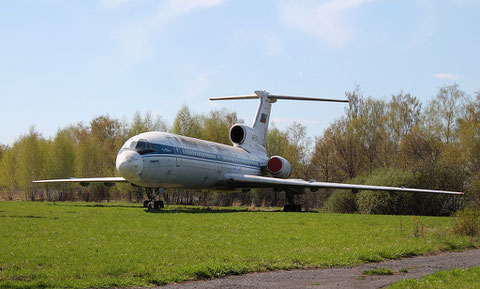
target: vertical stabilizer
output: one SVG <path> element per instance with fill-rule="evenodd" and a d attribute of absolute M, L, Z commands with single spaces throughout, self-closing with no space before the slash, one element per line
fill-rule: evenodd
<path fill-rule="evenodd" d="M 260 102 L 257 111 L 256 115 L 253 122 L 252 127 L 254 131 L 254 135 L 256 135 L 258 144 L 265 147 L 271 110 L 272 103 L 276 102 L 276 99 L 268 97 L 269 93 L 265 91 L 255 91 L 255 94 L 260 98 Z"/>

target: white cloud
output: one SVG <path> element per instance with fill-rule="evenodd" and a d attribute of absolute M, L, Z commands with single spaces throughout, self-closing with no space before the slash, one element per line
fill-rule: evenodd
<path fill-rule="evenodd" d="M 355 30 L 349 20 L 352 12 L 356 9 L 374 0 L 328 0 L 319 2 L 315 1 L 311 2 L 301 2 L 297 1 L 280 3 L 280 8 L 283 21 L 288 25 L 297 29 L 301 30 L 318 38 L 333 48 L 341 48 L 347 45 L 350 40 L 354 37 Z"/>
<path fill-rule="evenodd" d="M 112 38 L 118 41 L 123 51 L 127 57 L 130 65 L 140 63 L 151 58 L 154 54 L 154 42 L 168 26 L 175 22 L 179 18 L 198 8 L 211 7 L 221 4 L 223 0 L 171 0 L 159 2 L 156 10 L 146 17 L 135 22 L 129 23 L 113 33 Z M 103 0 L 106 5 L 110 7 L 115 8 L 131 0 Z"/>
<path fill-rule="evenodd" d="M 459 78 L 459 75 L 444 73 L 436 73 L 438 74 L 434 74 L 433 77 L 434 78 L 438 79 L 442 79 L 455 80 Z"/>

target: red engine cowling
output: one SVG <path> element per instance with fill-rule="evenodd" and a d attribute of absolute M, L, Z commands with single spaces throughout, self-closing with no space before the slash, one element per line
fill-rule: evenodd
<path fill-rule="evenodd" d="M 267 169 L 274 177 L 281 178 L 287 178 L 290 176 L 291 172 L 291 166 L 289 162 L 284 158 L 279 156 L 272 156 L 267 163 Z"/>

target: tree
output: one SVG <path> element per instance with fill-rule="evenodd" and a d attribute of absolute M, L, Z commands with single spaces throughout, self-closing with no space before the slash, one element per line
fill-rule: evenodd
<path fill-rule="evenodd" d="M 363 149 L 359 140 L 361 136 L 354 123 L 345 119 L 341 119 L 336 121 L 329 127 L 332 132 L 331 140 L 332 148 L 335 153 L 335 161 L 338 166 L 339 178 L 342 181 L 356 176 L 362 172 L 365 168 L 365 154 Z"/>
<path fill-rule="evenodd" d="M 415 126 L 419 124 L 421 120 L 421 104 L 419 100 L 408 93 L 406 94 L 402 92 L 396 95 L 392 95 L 391 100 L 388 104 L 387 119 L 387 130 L 390 136 L 390 138 L 395 147 L 395 149 L 398 153 L 398 149 L 401 139 L 412 130 Z"/>
<path fill-rule="evenodd" d="M 208 117 L 203 117 L 203 129 L 201 134 L 203 139 L 210 141 L 226 144 L 231 144 L 229 136 L 230 127 L 239 122 L 239 121 L 235 112 L 229 112 L 225 110 L 215 110 L 211 111 Z"/>
<path fill-rule="evenodd" d="M 155 119 L 153 119 L 151 112 L 146 112 L 143 117 L 139 111 L 136 111 L 133 118 L 131 123 L 128 128 L 128 138 L 141 133 L 149 131 L 168 131 L 168 126 L 161 116 L 157 115 Z"/>
<path fill-rule="evenodd" d="M 13 194 L 16 189 L 16 151 L 11 148 L 5 151 L 0 161 L 0 185 L 6 188 L 8 192 L 8 199 L 13 201 Z"/>
<path fill-rule="evenodd" d="M 280 156 L 284 156 L 285 155 L 285 151 L 288 144 L 288 139 L 286 135 L 286 133 L 282 132 L 277 128 L 273 126 L 269 130 L 267 134 L 266 147 L 267 156 L 271 157 L 272 156 L 276 155 Z"/>
<path fill-rule="evenodd" d="M 54 172 L 55 172 L 53 177 L 58 178 L 67 178 L 73 176 L 75 173 L 75 139 L 73 134 L 69 127 L 58 131 L 53 141 L 53 145 L 52 150 L 53 150 L 54 168 Z"/>
<path fill-rule="evenodd" d="M 458 133 L 459 137 L 460 150 L 464 153 L 465 168 L 467 176 L 465 187 L 467 195 L 471 197 L 479 206 L 480 204 L 480 91 L 475 93 L 474 99 L 466 106 L 466 112 L 464 118 L 460 120 Z"/>
<path fill-rule="evenodd" d="M 312 173 L 311 177 L 316 178 L 322 181 L 329 182 L 335 180 L 336 173 L 337 167 L 335 161 L 334 162 L 335 153 L 332 148 L 333 147 L 332 140 L 332 132 L 330 128 L 324 132 L 323 136 L 317 137 L 315 148 L 309 167 Z"/>
<path fill-rule="evenodd" d="M 284 157 L 291 163 L 292 167 L 292 177 L 304 177 L 308 171 L 307 166 L 309 160 L 309 150 L 310 140 L 307 135 L 306 131 L 306 127 L 301 124 L 302 123 L 294 122 L 286 128 L 286 133 L 288 144 L 285 149 L 285 153 Z"/>
<path fill-rule="evenodd" d="M 44 167 L 47 158 L 45 149 L 46 142 L 36 130 L 31 126 L 29 133 L 21 137 L 14 145 L 14 147 L 18 146 L 17 165 L 15 171 L 16 178 L 19 186 L 26 194 L 28 193 L 27 197 L 34 201 L 33 180 L 42 178 L 45 176 Z"/>
<path fill-rule="evenodd" d="M 465 92 L 459 89 L 459 85 L 455 84 L 453 85 L 441 87 L 435 99 L 432 101 L 427 109 L 427 122 L 426 122 L 428 130 L 440 135 L 443 141 L 448 143 L 456 139 L 455 133 L 457 129 L 457 120 L 463 116 L 462 102 L 465 97 Z"/>
<path fill-rule="evenodd" d="M 375 100 L 368 98 L 362 102 L 358 118 L 352 120 L 352 124 L 358 131 L 358 142 L 362 144 L 365 155 L 366 165 L 367 170 L 370 172 L 379 167 L 387 166 L 389 162 L 389 157 L 391 154 L 389 150 L 391 147 L 386 131 L 386 114 L 385 109 L 386 105 L 383 101 Z"/>
<path fill-rule="evenodd" d="M 201 138 L 202 129 L 200 123 L 198 116 L 193 116 L 189 109 L 186 105 L 183 105 L 177 114 L 173 126 L 173 133 L 181 135 L 186 136 L 197 138 Z"/>
<path fill-rule="evenodd" d="M 3 155 L 8 148 L 7 146 L 0 144 L 0 162 L 1 160 Z"/>

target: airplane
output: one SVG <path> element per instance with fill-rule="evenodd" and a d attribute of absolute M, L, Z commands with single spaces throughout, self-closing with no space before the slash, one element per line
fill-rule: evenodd
<path fill-rule="evenodd" d="M 321 189 L 330 189 L 367 190 L 422 193 L 463 194 L 459 192 L 410 188 L 361 185 L 340 183 L 318 182 L 314 180 L 290 179 L 291 166 L 287 159 L 280 156 L 268 157 L 265 147 L 272 104 L 279 100 L 322 101 L 347 103 L 349 100 L 330 99 L 272 94 L 265 91 L 254 91 L 255 94 L 234 96 L 212 97 L 210 101 L 257 99 L 261 100 L 252 125 L 234 124 L 230 129 L 229 134 L 232 146 L 159 131 L 144 132 L 133 137 L 126 141 L 119 151 L 116 158 L 116 168 L 120 177 L 76 178 L 32 181 L 36 183 L 79 183 L 84 186 L 94 183 L 102 183 L 109 186 L 121 182 L 130 183 L 147 189 L 148 200 L 144 202 L 144 207 L 151 209 L 164 208 L 164 202 L 159 198 L 164 189 L 236 190 L 248 191 L 253 188 L 269 188 L 286 193 L 287 202 L 284 207 L 284 211 L 302 211 L 302 206 L 296 200 L 296 196 L 305 193 L 309 188 L 312 192 Z M 267 171 L 271 176 L 266 176 Z"/>

